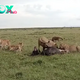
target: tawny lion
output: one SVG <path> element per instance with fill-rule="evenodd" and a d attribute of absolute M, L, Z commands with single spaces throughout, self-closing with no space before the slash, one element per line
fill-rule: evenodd
<path fill-rule="evenodd" d="M 49 40 L 45 37 L 40 37 L 38 40 L 38 50 L 40 50 L 40 46 L 44 47 L 43 48 L 43 50 L 47 47 L 57 46 L 56 45 L 56 43 L 50 40 Z"/>
<path fill-rule="evenodd" d="M 69 45 L 64 43 L 61 43 L 59 48 L 65 50 L 67 52 L 80 52 L 80 46 L 73 45 Z"/>
<path fill-rule="evenodd" d="M 52 41 L 56 41 L 63 40 L 63 38 L 55 36 L 53 38 L 52 36 Z"/>
<path fill-rule="evenodd" d="M 21 52 L 22 51 L 23 43 L 18 43 L 18 45 L 13 45 L 9 46 L 9 50 L 12 51 L 16 51 L 17 53 L 17 51 Z"/>
<path fill-rule="evenodd" d="M 5 39 L 0 39 L 0 45 L 1 49 L 7 49 L 10 45 L 10 41 Z"/>

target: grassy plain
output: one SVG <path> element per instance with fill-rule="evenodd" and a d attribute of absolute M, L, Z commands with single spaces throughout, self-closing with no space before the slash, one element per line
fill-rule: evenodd
<path fill-rule="evenodd" d="M 50 39 L 54 36 L 60 36 L 65 39 L 64 40 L 60 42 L 64 42 L 70 44 L 80 45 L 80 28 L 53 28 L 49 29 L 13 29 L 7 30 L 9 29 L 1 30 L 0 31 L 0 38 L 3 39 L 8 39 L 10 40 L 12 44 L 17 44 L 19 42 L 23 42 L 24 45 L 22 53 L 16 53 L 8 51 L 2 50 L 0 50 L 0 80 L 80 80 L 80 53 L 76 52 L 77 53 L 73 53 L 60 55 L 45 56 L 28 56 L 30 55 L 32 51 L 34 46 L 38 46 L 37 42 L 39 37 L 44 36 Z M 59 41 L 58 43 L 59 44 Z"/>

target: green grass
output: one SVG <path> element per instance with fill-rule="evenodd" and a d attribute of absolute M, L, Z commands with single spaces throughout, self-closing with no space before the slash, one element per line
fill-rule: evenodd
<path fill-rule="evenodd" d="M 35 56 L 28 56 L 30 55 L 32 51 L 34 46 L 38 46 L 37 42 L 39 37 L 44 36 L 50 39 L 54 36 L 61 36 L 62 38 L 66 38 L 62 41 L 60 41 L 60 42 L 64 42 L 70 44 L 80 45 L 80 28 L 54 28 L 52 29 L 24 29 L 8 30 L 0 30 L 0 38 L 3 39 L 8 39 L 10 40 L 12 44 L 17 44 L 19 42 L 23 42 L 24 45 L 23 50 L 21 53 L 16 53 L 9 51 L 4 50 L 0 50 L 0 80 L 80 80 L 80 53 L 77 52 L 75 53 L 66 54 L 60 55 L 59 54 L 50 56 L 39 56 L 41 55 Z M 58 43 L 59 45 L 59 41 Z"/>

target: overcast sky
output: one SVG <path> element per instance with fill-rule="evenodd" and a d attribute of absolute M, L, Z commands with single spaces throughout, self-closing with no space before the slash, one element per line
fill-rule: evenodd
<path fill-rule="evenodd" d="M 1 0 L 0 3 L 2 5 L 13 5 L 12 11 L 15 11 L 16 9 L 17 13 L 18 14 L 0 14 L 0 28 L 4 28 L 11 27 L 9 28 L 13 27 L 16 28 L 35 27 L 45 27 L 43 26 L 48 27 L 46 26 L 51 27 L 56 27 L 71 26 L 80 26 L 80 0 Z M 0 9 L 1 10 L 3 11 L 5 9 L 1 8 L 3 9 Z"/>

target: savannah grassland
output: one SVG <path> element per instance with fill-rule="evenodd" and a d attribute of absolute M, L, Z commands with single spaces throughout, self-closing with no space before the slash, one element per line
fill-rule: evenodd
<path fill-rule="evenodd" d="M 6 30 L 8 29 L 2 30 L 0 30 L 0 38 L 3 39 L 8 39 L 10 40 L 12 44 L 17 44 L 19 42 L 23 42 L 24 46 L 23 45 L 23 50 L 20 54 L 19 52 L 17 53 L 5 50 L 0 50 L 0 80 L 80 80 L 80 54 L 79 52 L 67 54 L 63 54 L 63 55 L 58 54 L 50 56 L 40 56 L 42 55 L 34 56 L 30 56 L 30 55 L 32 51 L 34 46 L 38 46 L 37 42 L 39 37 L 44 36 L 50 39 L 54 36 L 60 36 L 65 39 L 64 40 L 56 43 L 60 44 L 58 43 L 62 42 L 70 44 L 80 45 L 80 28 L 55 28 L 51 29 L 14 29 Z"/>

